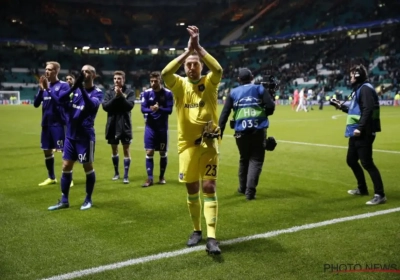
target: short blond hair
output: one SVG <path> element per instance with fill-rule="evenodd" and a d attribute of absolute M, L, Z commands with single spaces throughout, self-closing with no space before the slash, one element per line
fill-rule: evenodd
<path fill-rule="evenodd" d="M 60 72 L 61 67 L 60 63 L 59 63 L 55 61 L 48 61 L 47 63 L 46 61 L 46 66 L 48 65 L 52 65 L 58 74 L 59 70 Z"/>

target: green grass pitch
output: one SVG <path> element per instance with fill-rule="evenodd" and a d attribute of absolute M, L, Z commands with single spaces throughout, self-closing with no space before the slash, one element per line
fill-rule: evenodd
<path fill-rule="evenodd" d="M 94 166 L 97 174 L 97 180 L 93 198 L 94 207 L 86 212 L 78 210 L 85 196 L 85 176 L 81 166 L 77 163 L 73 174 L 75 185 L 70 192 L 70 209 L 48 212 L 47 207 L 54 204 L 60 196 L 60 185 L 37 187 L 46 177 L 43 154 L 40 148 L 40 128 L 41 110 L 28 106 L 0 106 L 1 172 L 0 197 L 0 279 L 39 279 L 161 253 L 184 249 L 192 228 L 187 208 L 185 186 L 178 182 L 178 168 L 176 120 L 175 111 L 170 118 L 170 139 L 166 177 L 167 185 L 140 188 L 146 177 L 143 143 L 143 118 L 140 112 L 140 106 L 136 104 L 132 116 L 134 131 L 129 185 L 111 181 L 113 173 L 110 148 L 104 138 L 106 115 L 101 108 L 96 121 L 97 140 Z M 221 241 L 375 211 L 400 207 L 399 174 L 400 154 L 384 151 L 400 151 L 400 107 L 381 107 L 382 133 L 378 134 L 374 148 L 381 151 L 374 152 L 374 159 L 382 174 L 388 200 L 386 204 L 372 207 L 364 204 L 372 197 L 351 197 L 346 191 L 356 186 L 355 180 L 345 161 L 347 141 L 344 137 L 345 115 L 331 107 L 325 107 L 323 111 L 293 112 L 289 106 L 277 106 L 275 114 L 270 118 L 271 125 L 268 134 L 275 137 L 279 143 L 275 151 L 267 153 L 255 201 L 247 201 L 237 193 L 238 152 L 230 130 L 226 131 L 221 146 L 218 186 L 219 215 L 217 237 Z M 400 212 L 279 235 L 274 237 L 221 246 L 223 254 L 219 257 L 206 256 L 205 250 L 84 276 L 78 279 L 344 279 L 398 279 L 399 273 L 334 273 L 324 270 L 326 264 L 391 264 L 400 269 Z M 61 153 L 56 153 L 56 173 L 58 180 L 61 174 Z M 155 157 L 155 177 L 158 177 L 159 159 L 158 153 Z M 371 195 L 373 193 L 372 184 L 366 173 Z"/>

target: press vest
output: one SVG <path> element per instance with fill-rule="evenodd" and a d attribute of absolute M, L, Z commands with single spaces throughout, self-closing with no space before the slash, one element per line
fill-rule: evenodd
<path fill-rule="evenodd" d="M 348 112 L 346 129 L 345 132 L 345 137 L 350 137 L 354 136 L 354 130 L 358 128 L 358 124 L 361 117 L 361 112 L 359 103 L 360 95 L 360 91 L 363 86 L 366 86 L 373 90 L 373 91 L 376 95 L 376 92 L 373 86 L 369 83 L 365 83 L 359 87 L 355 92 L 351 101 Z M 379 106 L 376 108 L 374 108 L 373 113 L 372 119 L 375 120 L 379 120 L 380 110 Z"/>
<path fill-rule="evenodd" d="M 234 115 L 233 115 L 235 122 L 234 130 L 238 132 L 242 132 L 258 130 L 268 128 L 269 124 L 269 121 L 265 113 L 264 108 L 262 103 L 264 92 L 264 88 L 262 85 L 246 84 L 233 89 L 231 92 L 231 96 L 233 100 L 233 107 Z"/>

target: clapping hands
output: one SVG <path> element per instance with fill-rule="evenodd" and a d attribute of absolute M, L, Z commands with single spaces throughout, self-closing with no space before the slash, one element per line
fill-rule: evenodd
<path fill-rule="evenodd" d="M 81 71 L 79 76 L 77 80 L 76 81 L 77 84 L 81 84 L 83 83 L 85 79 L 85 75 L 84 71 Z"/>
<path fill-rule="evenodd" d="M 122 93 L 122 88 L 118 86 L 115 87 L 115 92 L 116 96 L 122 96 L 123 92 Z"/>
<path fill-rule="evenodd" d="M 83 71 L 81 71 L 77 79 L 76 79 L 74 84 L 72 88 L 72 89 L 76 90 L 75 89 L 82 87 L 84 79 L 85 79 L 85 75 Z"/>
<path fill-rule="evenodd" d="M 156 102 L 156 104 L 152 106 L 150 106 L 150 109 L 153 111 L 151 112 L 156 112 L 159 108 L 158 102 Z"/>
<path fill-rule="evenodd" d="M 187 28 L 187 32 L 188 30 L 190 36 L 188 44 L 188 50 L 191 51 L 196 50 L 200 48 L 199 39 L 200 41 L 199 34 L 199 29 L 195 26 L 188 26 Z"/>
<path fill-rule="evenodd" d="M 41 90 L 47 90 L 48 88 L 48 81 L 46 77 L 45 76 L 41 76 L 39 80 L 39 86 Z"/>

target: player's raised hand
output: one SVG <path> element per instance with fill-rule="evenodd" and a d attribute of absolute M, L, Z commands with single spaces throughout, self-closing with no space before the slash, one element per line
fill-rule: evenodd
<path fill-rule="evenodd" d="M 42 87 L 45 91 L 46 90 L 49 88 L 48 85 L 48 81 L 46 77 L 45 76 L 41 76 L 43 77 L 42 83 Z"/>
<path fill-rule="evenodd" d="M 41 90 L 44 90 L 43 83 L 44 79 L 46 79 L 45 76 L 41 76 L 39 79 L 39 86 Z"/>
<path fill-rule="evenodd" d="M 200 41 L 199 34 L 199 29 L 195 26 L 188 26 L 187 29 L 190 35 L 190 38 L 191 46 L 195 49 L 200 47 L 199 39 Z"/>
<path fill-rule="evenodd" d="M 85 75 L 83 71 L 81 71 L 77 79 L 76 79 L 74 84 L 72 88 L 74 90 L 81 86 L 82 86 L 82 84 L 85 78 Z"/>
<path fill-rule="evenodd" d="M 85 81 L 86 77 L 86 73 L 83 71 L 81 71 L 79 76 L 76 82 L 80 85 L 81 84 Z"/>

